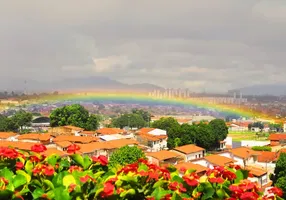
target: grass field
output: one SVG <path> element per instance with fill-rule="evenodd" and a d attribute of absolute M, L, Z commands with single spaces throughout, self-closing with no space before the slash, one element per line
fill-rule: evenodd
<path fill-rule="evenodd" d="M 255 132 L 246 131 L 244 132 L 229 132 L 228 136 L 233 138 L 232 139 L 233 141 L 250 140 L 264 141 L 268 140 L 268 135 L 266 132 L 264 137 L 258 137 Z"/>

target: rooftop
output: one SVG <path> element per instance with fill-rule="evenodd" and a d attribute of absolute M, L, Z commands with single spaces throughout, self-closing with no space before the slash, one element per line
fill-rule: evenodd
<path fill-rule="evenodd" d="M 98 129 L 96 132 L 96 133 L 104 135 L 120 134 L 121 134 L 125 132 L 123 129 L 115 128 L 100 128 L 102 129 Z"/>
<path fill-rule="evenodd" d="M 190 145 L 186 145 L 174 148 L 175 151 L 178 151 L 185 154 L 189 154 L 201 151 L 203 151 L 206 149 L 197 146 L 193 144 L 188 144 Z"/>
<path fill-rule="evenodd" d="M 275 134 L 270 134 L 269 139 L 270 140 L 278 141 L 281 140 L 286 140 L 286 134 L 281 133 L 277 133 Z"/>
<path fill-rule="evenodd" d="M 30 133 L 28 134 L 23 134 L 18 136 L 17 139 L 20 140 L 34 140 L 45 141 L 49 141 L 51 139 L 51 135 L 47 133 Z"/>
<path fill-rule="evenodd" d="M 72 136 L 60 135 L 62 136 L 58 136 L 52 140 L 54 141 L 52 142 L 61 142 L 66 141 L 78 143 L 90 143 L 98 140 L 99 139 L 95 137 L 77 136 Z"/>
<path fill-rule="evenodd" d="M 276 161 L 278 156 L 279 155 L 275 152 L 261 151 L 257 152 L 261 154 L 259 155 L 258 156 L 258 162 L 267 162 L 265 163 Z"/>
<path fill-rule="evenodd" d="M 184 168 L 188 170 L 191 169 L 196 170 L 196 174 L 197 173 L 205 172 L 210 169 L 208 168 L 198 164 L 196 164 L 189 162 L 184 162 L 180 163 L 174 166 L 179 170 L 182 168 Z"/>
<path fill-rule="evenodd" d="M 8 139 L 10 137 L 16 136 L 17 134 L 18 133 L 8 132 L 0 132 L 0 139 Z"/>
<path fill-rule="evenodd" d="M 246 169 L 247 170 L 249 170 L 249 174 L 250 172 L 253 176 L 257 177 L 260 177 L 268 173 L 267 172 L 267 171 L 263 169 L 256 167 L 251 166 L 247 166 Z"/>
<path fill-rule="evenodd" d="M 152 152 L 145 154 L 148 156 L 153 157 L 159 160 L 159 161 L 163 161 L 168 159 L 180 157 L 180 155 L 175 152 L 165 150 L 162 150 L 157 152 Z"/>
<path fill-rule="evenodd" d="M 239 147 L 237 148 L 236 148 L 229 150 L 233 155 L 238 157 L 241 158 L 245 159 L 250 157 L 252 156 L 256 156 L 260 155 L 260 152 L 254 151 L 252 149 L 245 147 Z"/>
<path fill-rule="evenodd" d="M 235 160 L 224 156 L 216 155 L 210 155 L 205 157 L 204 158 L 204 159 L 213 164 L 216 166 L 225 166 L 231 163 L 237 162 Z"/>
<path fill-rule="evenodd" d="M 62 127 L 66 128 L 78 131 L 83 131 L 84 129 L 79 127 L 68 125 Z"/>

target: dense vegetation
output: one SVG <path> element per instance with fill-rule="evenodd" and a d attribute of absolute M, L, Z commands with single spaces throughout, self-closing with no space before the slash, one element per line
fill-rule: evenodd
<path fill-rule="evenodd" d="M 13 132 L 17 132 L 19 131 L 20 133 L 25 132 L 24 127 L 30 126 L 31 125 L 32 117 L 33 117 L 32 114 L 23 110 L 20 110 L 10 117 L 0 115 L 0 131 Z"/>
<path fill-rule="evenodd" d="M 72 104 L 74 105 L 69 105 L 58 108 L 53 111 L 52 112 L 50 116 L 51 124 L 52 127 L 60 126 L 71 125 L 86 129 L 87 130 L 95 130 L 98 128 L 99 124 L 99 119 L 97 115 L 91 114 L 82 106 L 78 104 Z"/>
<path fill-rule="evenodd" d="M 266 151 L 271 152 L 272 150 L 273 149 L 269 146 L 254 146 L 253 145 L 252 150 L 259 151 Z"/>
<path fill-rule="evenodd" d="M 274 175 L 271 176 L 271 180 L 273 181 L 274 185 L 282 189 L 284 194 L 283 197 L 285 200 L 286 198 L 286 153 L 281 153 L 277 162 L 276 163 L 275 169 L 274 171 Z"/>
<path fill-rule="evenodd" d="M 224 121 L 220 119 L 216 119 L 207 124 L 202 122 L 201 123 L 192 125 L 188 124 L 184 124 L 180 125 L 174 118 L 170 117 L 166 118 L 162 118 L 156 121 L 152 125 L 152 127 L 162 129 L 167 131 L 168 136 L 168 140 L 167 142 L 168 148 L 173 148 L 177 146 L 180 146 L 188 144 L 195 144 L 208 150 L 212 150 L 217 148 L 222 140 L 226 138 L 228 133 L 228 129 Z"/>
<path fill-rule="evenodd" d="M 107 158 L 103 156 L 94 157 L 82 156 L 75 152 L 81 149 L 75 145 L 68 146 L 69 158 L 62 158 L 57 155 L 53 155 L 46 157 L 42 154 L 47 148 L 40 144 L 36 144 L 31 148 L 32 152 L 17 152 L 15 149 L 0 147 L 0 199 L 29 199 L 41 200 L 45 199 L 56 200 L 72 200 L 115 199 L 158 200 L 165 199 L 184 200 L 191 199 L 196 200 L 227 199 L 231 200 L 240 199 L 244 200 L 265 199 L 275 199 L 280 200 L 283 192 L 277 188 L 272 188 L 265 194 L 259 189 L 258 185 L 247 180 L 248 172 L 238 167 L 240 166 L 217 167 L 207 172 L 206 176 L 199 177 L 193 170 L 180 169 L 182 176 L 180 176 L 178 171 L 173 166 L 165 167 L 160 167 L 149 163 L 145 160 L 141 159 L 134 163 L 117 168 L 110 167 Z"/>

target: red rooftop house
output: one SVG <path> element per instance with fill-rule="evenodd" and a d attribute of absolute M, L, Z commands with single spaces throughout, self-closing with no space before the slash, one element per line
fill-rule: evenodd
<path fill-rule="evenodd" d="M 286 134 L 280 133 L 275 133 L 277 134 L 272 134 L 269 136 L 270 144 L 271 146 L 284 145 L 286 144 Z"/>

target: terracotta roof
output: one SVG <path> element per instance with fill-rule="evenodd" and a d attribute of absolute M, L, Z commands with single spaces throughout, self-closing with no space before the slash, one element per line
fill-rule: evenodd
<path fill-rule="evenodd" d="M 259 155 L 258 156 L 258 162 L 271 162 L 276 161 L 278 157 L 278 153 L 274 152 L 262 151 L 257 152 L 261 154 Z"/>
<path fill-rule="evenodd" d="M 72 136 L 60 135 L 62 136 L 58 136 L 52 140 L 54 141 L 52 142 L 60 142 L 67 141 L 77 143 L 90 143 L 98 140 L 99 139 L 95 137 L 81 136 Z"/>
<path fill-rule="evenodd" d="M 159 160 L 160 161 L 162 161 L 173 158 L 181 157 L 180 155 L 175 152 L 165 150 L 162 150 L 157 152 L 152 152 L 145 154 L 148 156 L 153 157 Z"/>
<path fill-rule="evenodd" d="M 27 142 L 23 142 L 13 141 L 14 142 L 8 141 L 0 141 L 0 146 L 7 147 L 13 147 L 17 149 L 24 150 L 31 150 L 31 147 L 36 144 L 34 143 Z"/>
<path fill-rule="evenodd" d="M 245 147 L 239 147 L 237 148 L 236 148 L 229 150 L 233 155 L 244 159 L 246 158 L 250 158 L 249 157 L 257 155 L 257 156 L 260 155 L 260 152 L 254 151 L 252 149 Z"/>
<path fill-rule="evenodd" d="M 267 171 L 263 169 L 256 167 L 251 166 L 247 166 L 246 169 L 247 170 L 249 170 L 249 174 L 250 173 L 255 176 L 258 177 L 260 177 L 268 173 L 267 172 Z"/>
<path fill-rule="evenodd" d="M 165 139 L 168 137 L 165 135 L 160 135 L 158 136 L 146 133 L 138 133 L 137 136 L 138 136 L 149 141 L 158 141 L 160 140 Z"/>
<path fill-rule="evenodd" d="M 275 133 L 277 134 L 271 134 L 270 133 L 269 140 L 275 141 L 286 140 L 286 134 L 281 134 Z"/>
<path fill-rule="evenodd" d="M 78 131 L 82 131 L 85 129 L 82 128 L 70 125 L 67 125 L 62 127 L 66 128 Z"/>
<path fill-rule="evenodd" d="M 0 132 L 0 139 L 8 139 L 10 137 L 16 136 L 17 134 L 18 133 L 8 132 Z"/>
<path fill-rule="evenodd" d="M 196 152 L 202 151 L 206 150 L 193 144 L 188 144 L 190 145 L 186 145 L 174 148 L 174 150 L 178 151 L 185 154 L 195 153 Z"/>
<path fill-rule="evenodd" d="M 237 162 L 235 160 L 224 156 L 216 155 L 210 155 L 205 157 L 204 158 L 204 159 L 213 164 L 216 166 L 225 166 L 231 163 Z"/>
<path fill-rule="evenodd" d="M 53 154 L 56 154 L 60 156 L 64 156 L 68 155 L 68 154 L 62 151 L 58 150 L 55 148 L 49 148 L 44 152 L 43 153 L 44 155 L 49 156 Z"/>
<path fill-rule="evenodd" d="M 226 141 L 221 141 L 218 143 L 222 144 L 226 143 Z"/>
<path fill-rule="evenodd" d="M 120 148 L 127 145 L 136 145 L 140 144 L 135 140 L 131 139 L 117 139 L 119 140 L 114 140 L 106 142 L 109 145 L 114 148 Z"/>
<path fill-rule="evenodd" d="M 96 131 L 82 131 L 81 133 L 83 134 L 92 135 L 96 134 Z"/>
<path fill-rule="evenodd" d="M 156 129 L 154 128 L 142 128 L 137 131 L 139 133 L 142 133 L 145 134 L 143 133 L 147 134 L 151 131 Z"/>
<path fill-rule="evenodd" d="M 72 144 L 71 142 L 67 141 L 57 141 L 59 142 L 55 142 L 55 144 L 63 148 L 66 148 Z"/>
<path fill-rule="evenodd" d="M 34 140 L 45 141 L 49 141 L 51 139 L 51 135 L 47 133 L 38 133 L 40 134 L 34 133 L 31 133 L 27 134 L 23 134 L 18 136 L 17 139 L 20 140 Z"/>
<path fill-rule="evenodd" d="M 99 129 L 95 132 L 99 134 L 106 135 L 117 134 L 124 133 L 124 130 L 123 129 L 115 128 L 103 128 Z"/>
<path fill-rule="evenodd" d="M 196 174 L 197 173 L 205 172 L 210 169 L 208 168 L 198 164 L 196 164 L 189 162 L 184 162 L 180 163 L 174 166 L 179 170 L 182 168 L 184 168 L 188 170 L 191 169 L 196 170 Z"/>

